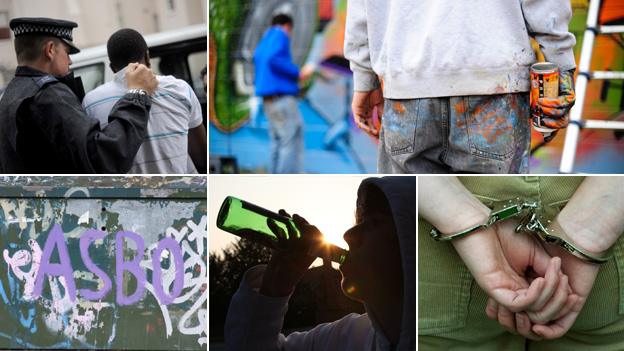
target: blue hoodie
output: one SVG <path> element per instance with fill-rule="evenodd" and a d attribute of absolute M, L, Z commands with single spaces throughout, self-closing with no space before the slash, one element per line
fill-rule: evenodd
<path fill-rule="evenodd" d="M 254 53 L 255 77 L 256 96 L 285 95 L 297 95 L 299 90 L 297 82 L 299 77 L 299 69 L 292 61 L 289 44 L 289 38 L 286 32 L 278 26 L 272 26 L 264 35 L 258 44 Z"/>

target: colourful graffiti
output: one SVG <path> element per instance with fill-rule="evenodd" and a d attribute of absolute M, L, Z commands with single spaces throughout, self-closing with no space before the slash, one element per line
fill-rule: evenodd
<path fill-rule="evenodd" d="M 6 270 L 0 269 L 0 348 L 49 348 L 174 349 L 190 350 L 203 349 L 207 343 L 207 276 L 206 257 L 207 253 L 206 178 L 153 177 L 135 178 L 88 178 L 92 183 L 80 178 L 81 186 L 68 186 L 77 181 L 68 178 L 2 177 L 0 181 L 0 247 Z"/>
<path fill-rule="evenodd" d="M 255 108 L 246 100 L 253 96 L 253 80 L 254 76 L 253 61 L 254 49 L 270 23 L 272 16 L 278 13 L 288 13 L 296 24 L 291 39 L 291 51 L 294 62 L 301 66 L 305 63 L 335 63 L 335 58 L 342 58 L 343 54 L 344 29 L 346 18 L 346 0 L 323 0 L 305 1 L 283 0 L 239 0 L 237 1 L 214 1 L 210 3 L 210 42 L 211 76 L 214 81 L 211 96 L 211 122 L 221 130 L 230 131 L 239 129 Z M 322 65 L 319 70 L 324 71 L 328 69 L 327 65 Z M 348 71 L 346 61 L 341 63 L 344 69 Z M 326 78 L 327 72 L 321 72 L 320 76 Z"/>
<path fill-rule="evenodd" d="M 582 131 L 579 140 L 575 163 L 575 172 L 600 173 L 624 173 L 624 146 L 621 135 L 609 130 L 592 130 L 588 129 Z M 584 119 L 611 120 L 621 120 L 624 109 L 624 89 L 621 81 L 591 80 L 588 85 L 583 108 Z M 621 38 L 617 33 L 612 35 L 598 35 L 594 44 L 590 70 L 595 71 L 624 71 L 624 48 Z M 565 131 L 559 133 L 558 137 L 544 147 L 539 147 L 542 138 L 538 132 L 534 131 L 532 137 L 532 145 L 534 149 L 538 147 L 531 160 L 531 171 L 537 173 L 558 172 L 563 148 Z M 587 18 L 588 2 L 580 0 L 571 0 L 573 15 L 569 28 L 576 37 L 575 56 L 578 64 Z M 603 9 L 600 13 L 604 20 L 619 21 L 624 21 L 624 8 L 620 5 L 611 6 L 610 17 L 605 16 L 609 1 L 603 1 Z"/>
<path fill-rule="evenodd" d="M 254 75 L 253 54 L 256 46 L 264 32 L 269 27 L 272 16 L 279 13 L 289 13 L 295 23 L 290 43 L 293 60 L 300 66 L 306 64 L 316 66 L 316 72 L 312 78 L 301 84 L 299 107 L 304 120 L 305 145 L 304 160 L 304 171 L 308 173 L 375 173 L 377 142 L 359 130 L 350 119 L 350 102 L 352 91 L 352 76 L 343 53 L 344 29 L 346 17 L 346 0 L 318 0 L 306 1 L 284 0 L 238 0 L 234 1 L 210 1 L 210 67 L 211 71 L 209 149 L 213 160 L 221 157 L 235 159 L 243 172 L 266 172 L 268 168 L 269 133 L 267 120 L 263 113 L 261 99 L 254 96 L 253 79 Z M 218 166 L 211 166 L 212 172 L 218 172 Z"/>
<path fill-rule="evenodd" d="M 319 73 L 307 88 L 301 110 L 311 135 L 306 135 L 307 164 L 316 163 L 317 147 L 320 142 L 323 152 L 336 144 L 324 142 L 337 135 L 341 137 L 330 140 L 357 144 L 356 153 L 364 165 L 360 170 L 368 170 L 369 161 L 374 166 L 374 141 L 360 138 L 352 123 L 348 121 L 351 79 L 344 66 L 343 49 L 346 7 L 346 0 L 277 1 L 236 0 L 238 1 L 210 1 L 211 63 L 211 114 L 210 147 L 211 155 L 229 155 L 237 158 L 242 167 L 251 172 L 264 171 L 264 154 L 254 151 L 269 149 L 259 135 L 265 132 L 259 100 L 253 97 L 253 70 L 251 58 L 255 44 L 268 25 L 271 15 L 281 10 L 292 11 L 297 37 L 293 39 L 293 55 L 297 63 L 314 62 L 319 64 Z M 578 172 L 624 172 L 624 145 L 621 133 L 603 130 L 585 130 L 581 133 L 576 162 Z M 591 80 L 587 89 L 583 115 L 590 119 L 623 119 L 624 91 L 621 81 Z M 549 173 L 558 172 L 565 134 L 564 130 L 549 144 L 544 145 L 542 134 L 534 131 L 532 135 L 532 155 L 530 166 L 532 173 Z M 598 36 L 595 42 L 591 70 L 624 71 L 624 45 L 620 34 Z M 573 16 L 569 28 L 576 37 L 575 56 L 579 58 L 586 22 L 588 1 L 572 0 Z M 601 19 L 622 23 L 624 16 L 621 5 L 612 0 L 608 17 L 602 11 Z M 309 141 L 323 128 L 313 123 L 316 116 L 320 116 L 328 126 L 326 134 L 319 137 L 320 141 Z M 324 173 L 326 168 L 312 165 L 306 168 L 307 172 Z M 344 170 L 338 166 L 326 172 L 338 173 Z M 299 9 L 316 4 L 315 10 L 303 11 Z M 330 157 L 325 157 L 317 163 L 326 163 Z"/>

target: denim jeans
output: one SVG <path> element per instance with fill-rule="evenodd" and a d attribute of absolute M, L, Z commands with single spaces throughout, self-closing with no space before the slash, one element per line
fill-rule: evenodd
<path fill-rule="evenodd" d="M 292 96 L 281 96 L 269 101 L 263 101 L 263 110 L 269 122 L 269 131 L 271 142 L 271 151 L 270 156 L 271 160 L 270 173 L 301 173 L 303 169 L 303 150 L 304 146 L 303 137 L 303 120 L 298 108 L 296 98 Z"/>
<path fill-rule="evenodd" d="M 511 94 L 449 97 L 402 100 L 385 99 L 384 109 L 378 154 L 378 173 L 527 173 L 530 147 L 529 99 L 526 93 Z"/>

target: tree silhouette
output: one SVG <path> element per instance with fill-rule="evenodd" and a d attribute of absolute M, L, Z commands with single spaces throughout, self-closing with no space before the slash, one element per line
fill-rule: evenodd
<path fill-rule="evenodd" d="M 292 330 L 304 330 L 319 323 L 334 321 L 351 312 L 364 313 L 363 305 L 349 299 L 340 291 L 340 273 L 333 269 L 328 261 L 324 266 L 311 268 L 297 285 L 289 301 L 289 308 L 284 320 L 283 329 L 286 333 Z M 246 239 L 239 240 L 225 248 L 221 254 L 210 254 L 209 259 L 210 290 L 209 294 L 210 332 L 210 341 L 223 341 L 224 325 L 231 298 L 239 287 L 242 276 L 250 268 L 258 264 L 267 263 L 271 257 L 271 250 L 263 246 Z"/>
<path fill-rule="evenodd" d="M 223 327 L 231 298 L 239 287 L 242 276 L 248 269 L 256 265 L 269 262 L 271 255 L 270 249 L 246 239 L 241 239 L 226 247 L 221 254 L 211 253 L 209 257 L 209 264 L 210 286 L 209 296 L 210 306 L 210 338 L 223 339 Z"/>

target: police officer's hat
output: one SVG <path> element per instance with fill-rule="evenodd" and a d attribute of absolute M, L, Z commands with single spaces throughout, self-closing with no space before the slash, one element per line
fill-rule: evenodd
<path fill-rule="evenodd" d="M 75 54 L 81 51 L 73 44 L 72 29 L 78 26 L 76 22 L 46 18 L 29 18 L 23 17 L 21 18 L 15 18 L 11 20 L 9 26 L 13 31 L 16 38 L 25 35 L 46 35 L 56 37 L 65 42 L 70 48 L 70 54 Z"/>

